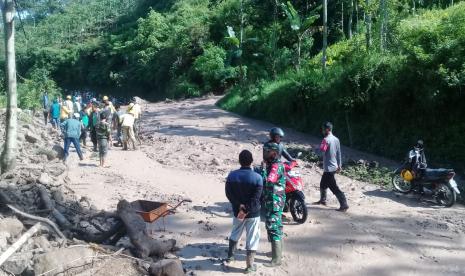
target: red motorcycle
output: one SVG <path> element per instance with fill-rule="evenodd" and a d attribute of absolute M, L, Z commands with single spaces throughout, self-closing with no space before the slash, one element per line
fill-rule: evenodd
<path fill-rule="evenodd" d="M 285 191 L 286 197 L 286 201 L 283 212 L 288 212 L 290 211 L 294 221 L 300 224 L 302 224 L 306 222 L 308 216 L 308 212 L 305 201 L 305 196 L 303 192 L 304 186 L 303 181 L 299 173 L 293 169 L 298 166 L 297 161 L 289 161 L 283 163 L 285 169 L 286 185 Z M 253 168 L 256 172 L 263 176 L 265 175 L 263 168 L 261 166 Z M 301 154 L 300 152 L 297 156 L 297 159 Z"/>
<path fill-rule="evenodd" d="M 286 202 L 284 212 L 290 211 L 294 221 L 300 224 L 302 224 L 306 222 L 308 216 L 308 212 L 307 207 L 305 201 L 305 196 L 303 192 L 304 188 L 304 184 L 299 172 L 292 170 L 299 165 L 296 161 L 291 161 L 287 162 L 284 162 L 285 173 L 286 179 L 286 186 L 285 190 L 286 196 Z"/>

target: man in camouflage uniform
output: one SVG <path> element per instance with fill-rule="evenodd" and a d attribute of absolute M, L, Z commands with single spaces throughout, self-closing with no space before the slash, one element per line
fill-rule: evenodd
<path fill-rule="evenodd" d="M 264 191 L 265 222 L 268 235 L 268 239 L 272 244 L 272 262 L 264 265 L 272 267 L 281 265 L 282 251 L 282 239 L 283 235 L 282 214 L 285 203 L 285 182 L 284 167 L 279 157 L 279 145 L 275 143 L 267 143 L 264 147 L 264 159 L 266 163 L 266 169 Z"/>

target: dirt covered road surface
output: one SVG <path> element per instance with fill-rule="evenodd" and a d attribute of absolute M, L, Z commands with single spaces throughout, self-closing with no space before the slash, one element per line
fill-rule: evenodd
<path fill-rule="evenodd" d="M 223 265 L 221 259 L 226 256 L 228 237 L 232 222 L 230 206 L 224 194 L 224 181 L 229 171 L 238 168 L 237 157 L 242 148 L 253 151 L 257 165 L 261 160 L 261 145 L 267 138 L 267 130 L 271 128 L 271 124 L 241 117 L 219 109 L 214 105 L 218 98 L 208 99 L 145 104 L 142 122 L 143 144 L 138 151 L 125 152 L 118 148 L 110 149 L 108 162 L 110 168 L 98 168 L 97 155 L 88 153 L 85 161 L 80 163 L 75 159 L 69 162 L 71 186 L 78 195 L 87 197 L 98 208 L 114 210 L 119 199 L 124 198 L 130 200 L 143 199 L 175 203 L 183 198 L 190 198 L 192 202 L 179 208 L 177 213 L 146 227 L 154 237 L 175 238 L 180 248 L 177 253 L 189 275 L 241 275 L 245 266 L 244 242 L 240 243 L 237 260 L 229 266 Z M 338 175 L 336 179 L 348 198 L 350 207 L 348 214 L 334 211 L 339 206 L 334 196 L 329 192 L 329 207 L 316 207 L 309 204 L 319 198 L 319 183 L 322 171 L 312 164 L 301 162 L 300 170 L 306 184 L 305 193 L 309 211 L 309 219 L 305 224 L 297 225 L 290 222 L 285 223 L 284 262 L 280 268 L 266 268 L 262 264 L 269 261 L 270 245 L 267 241 L 265 227 L 261 224 L 261 241 L 256 260 L 260 275 L 465 275 L 465 211 L 462 205 L 457 205 L 452 208 L 442 208 L 429 201 L 420 201 L 414 196 L 397 195 L 390 190 L 384 190 L 373 184 L 360 182 Z M 285 129 L 287 135 L 285 139 L 292 147 L 310 148 L 320 142 L 318 138 Z M 378 161 L 383 164 L 393 165 L 388 161 L 343 148 L 343 157 Z"/>

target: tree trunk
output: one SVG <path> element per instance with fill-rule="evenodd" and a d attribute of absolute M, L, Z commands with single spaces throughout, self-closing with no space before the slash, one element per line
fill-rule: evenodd
<path fill-rule="evenodd" d="M 380 16 L 380 50 L 383 51 L 384 49 L 384 23 L 385 25 L 384 18 L 384 12 L 385 0 L 380 0 L 379 6 Z"/>
<path fill-rule="evenodd" d="M 6 131 L 4 147 L 0 159 L 1 173 L 4 173 L 13 169 L 16 165 L 17 143 L 17 94 L 16 73 L 15 50 L 15 33 L 14 22 L 15 8 L 13 0 L 5 0 L 2 4 L 2 11 L 4 27 L 5 47 L 5 51 L 6 69 L 5 67 L 7 86 L 7 100 L 6 123 Z"/>
<path fill-rule="evenodd" d="M 328 37 L 327 28 L 327 0 L 323 0 L 323 47 L 322 52 L 323 50 L 322 57 L 322 62 L 323 70 L 327 69 L 326 68 L 326 62 L 327 58 L 326 54 L 327 48 L 327 35 Z"/>
<path fill-rule="evenodd" d="M 242 52 L 243 39 L 244 25 L 244 19 L 245 21 L 243 10 L 243 0 L 241 0 L 240 3 L 240 41 L 239 48 Z M 241 52 L 240 62 L 240 66 L 239 64 L 240 70 L 240 79 L 242 83 L 244 80 L 244 74 L 242 57 L 242 53 Z"/>
<path fill-rule="evenodd" d="M 302 38 L 299 34 L 298 36 L 297 53 L 297 70 L 300 70 L 301 64 L 301 46 Z"/>
<path fill-rule="evenodd" d="M 381 18 L 380 35 L 380 47 L 381 51 L 384 51 L 385 47 L 386 49 L 387 35 L 387 9 L 387 0 L 380 0 L 380 14 Z"/>
<path fill-rule="evenodd" d="M 356 27 L 355 28 L 355 32 L 358 33 L 359 29 L 359 9 L 358 0 L 354 0 L 355 2 L 355 18 L 356 22 L 355 23 Z"/>
<path fill-rule="evenodd" d="M 141 258 L 146 258 L 150 256 L 157 256 L 162 257 L 166 253 L 173 250 L 176 242 L 175 240 L 159 241 L 153 239 L 146 234 L 145 229 L 145 223 L 141 216 L 134 210 L 130 203 L 125 200 L 121 200 L 117 206 L 117 212 L 124 224 L 131 242 L 134 245 L 137 256 Z"/>
<path fill-rule="evenodd" d="M 278 0 L 275 0 L 274 3 L 273 23 L 272 38 L 271 42 L 272 44 L 272 49 L 271 53 L 272 53 L 271 59 L 272 61 L 272 65 L 273 79 L 276 79 L 278 74 L 277 75 L 276 64 L 276 58 L 277 41 L 278 37 L 277 32 L 277 26 L 278 7 L 279 5 Z"/>
<path fill-rule="evenodd" d="M 344 29 L 344 1 L 341 1 L 341 30 L 344 38 L 346 37 Z"/>
<path fill-rule="evenodd" d="M 354 0 L 351 0 L 350 3 L 349 15 L 348 20 L 348 28 L 347 26 L 348 35 L 349 39 L 351 39 L 353 35 L 352 29 L 353 21 L 353 16 L 354 4 Z"/>
<path fill-rule="evenodd" d="M 372 28 L 372 22 L 370 8 L 370 1 L 368 0 L 366 0 L 366 7 L 365 15 L 366 33 L 366 47 L 367 51 L 369 51 L 371 47 L 372 43 L 372 36 L 371 32 Z"/>

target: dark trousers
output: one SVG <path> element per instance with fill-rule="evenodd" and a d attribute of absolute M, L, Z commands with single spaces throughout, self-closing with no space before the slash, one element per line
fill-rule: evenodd
<path fill-rule="evenodd" d="M 80 140 L 84 146 L 86 146 L 87 134 L 87 129 L 81 129 L 81 133 Z"/>
<path fill-rule="evenodd" d="M 64 158 L 65 162 L 66 160 L 69 155 L 69 150 L 70 144 L 73 144 L 79 157 L 82 161 L 83 157 L 83 155 L 80 147 L 79 140 L 80 139 L 74 138 L 65 138 L 64 143 Z"/>
<path fill-rule="evenodd" d="M 98 145 L 96 129 L 94 128 L 92 128 L 90 133 L 90 137 L 93 144 L 93 147 L 94 151 L 97 151 L 98 147 L 97 147 Z"/>
<path fill-rule="evenodd" d="M 49 112 L 48 111 L 44 111 L 43 113 L 44 117 L 44 122 L 46 126 L 48 124 L 48 120 Z"/>
<path fill-rule="evenodd" d="M 342 208 L 343 207 L 347 207 L 347 202 L 344 193 L 341 191 L 336 182 L 335 176 L 335 172 L 324 172 L 320 183 L 320 201 L 322 202 L 326 202 L 327 194 L 328 187 L 331 191 L 337 198 Z"/>
<path fill-rule="evenodd" d="M 118 124 L 117 129 L 117 141 L 118 145 L 122 145 L 122 128 L 121 124 Z"/>

